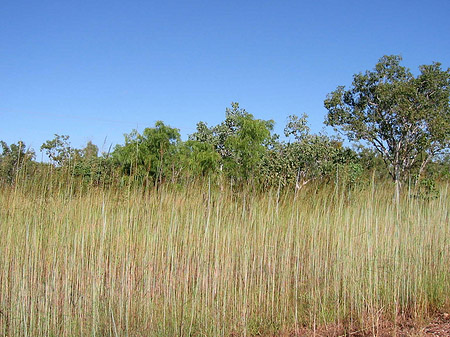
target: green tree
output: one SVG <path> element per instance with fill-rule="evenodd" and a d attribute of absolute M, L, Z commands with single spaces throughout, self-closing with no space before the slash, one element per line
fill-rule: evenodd
<path fill-rule="evenodd" d="M 450 138 L 450 108 L 449 104 L 450 90 L 450 69 L 443 70 L 439 63 L 420 66 L 420 74 L 416 77 L 406 68 L 400 65 L 401 56 L 383 56 L 373 70 L 354 75 L 351 88 L 347 90 L 342 85 L 328 95 L 324 103 L 328 113 L 325 123 L 344 133 L 352 141 L 365 141 L 372 145 L 381 155 L 396 185 L 397 197 L 399 196 L 401 183 L 406 180 L 409 173 L 416 168 L 419 177 L 432 158 L 448 149 Z"/>
<path fill-rule="evenodd" d="M 27 149 L 25 145 L 22 141 L 17 142 L 17 144 L 13 144 L 9 145 L 4 141 L 0 141 L 2 152 L 0 156 L 0 178 L 4 180 L 9 183 L 12 183 L 16 180 L 17 176 L 22 169 L 30 165 L 35 156 L 35 152 L 31 149 Z"/>
<path fill-rule="evenodd" d="M 309 135 L 310 129 L 308 125 L 308 120 L 307 122 L 308 115 L 304 113 L 301 117 L 299 117 L 295 115 L 290 115 L 288 118 L 288 122 L 284 130 L 284 133 L 286 137 L 293 136 L 295 136 L 294 137 L 296 141 L 300 141 L 305 138 Z"/>
<path fill-rule="evenodd" d="M 80 150 L 74 150 L 76 159 L 74 163 L 73 172 L 74 176 L 80 176 L 87 181 L 98 183 L 102 180 L 102 175 L 105 179 L 108 172 L 104 169 L 108 166 L 105 166 L 107 160 L 106 157 L 98 157 L 98 147 L 90 141 Z"/>
<path fill-rule="evenodd" d="M 341 141 L 323 134 L 311 134 L 308 126 L 307 117 L 304 113 L 301 117 L 294 115 L 289 116 L 288 122 L 284 130 L 285 137 L 293 136 L 295 140 L 289 140 L 289 142 L 282 142 L 274 141 L 271 148 L 265 154 L 264 159 L 260 167 L 261 173 L 261 177 L 266 184 L 271 184 L 294 185 L 297 191 L 313 180 L 322 179 L 331 175 L 337 169 L 338 165 L 344 165 L 353 161 L 355 156 L 352 151 L 343 147 Z"/>
<path fill-rule="evenodd" d="M 114 159 L 123 169 L 125 173 L 132 175 L 143 177 L 151 177 L 160 183 L 168 172 L 175 167 L 176 159 L 174 156 L 177 144 L 180 140 L 179 130 L 166 125 L 161 121 L 157 121 L 154 128 L 146 128 L 141 134 L 134 130 L 129 134 L 125 134 L 125 144 L 116 146 L 112 154 Z"/>
<path fill-rule="evenodd" d="M 86 145 L 81 151 L 81 157 L 86 160 L 89 160 L 98 158 L 98 147 L 90 141 L 86 144 Z"/>
<path fill-rule="evenodd" d="M 218 170 L 220 159 L 220 155 L 215 150 L 212 144 L 206 142 L 202 142 L 194 140 L 189 140 L 179 144 L 177 156 L 177 161 L 180 167 L 179 167 L 178 171 L 185 171 L 186 175 L 201 176 L 205 176 L 213 174 Z"/>
<path fill-rule="evenodd" d="M 225 120 L 217 126 L 210 128 L 203 122 L 197 123 L 197 132 L 190 136 L 189 139 L 212 144 L 221 158 L 221 168 L 231 177 L 238 179 L 247 179 L 257 174 L 258 166 L 267 147 L 266 146 L 270 140 L 274 122 L 270 120 L 255 119 L 253 115 L 249 113 L 244 109 L 240 107 L 238 102 L 232 102 L 231 108 L 227 108 L 225 114 Z"/>
<path fill-rule="evenodd" d="M 61 167 L 68 163 L 72 160 L 76 153 L 76 152 L 71 146 L 68 135 L 61 135 L 55 134 L 53 140 L 47 140 L 40 148 L 41 151 L 45 151 L 46 154 L 53 163 Z"/>

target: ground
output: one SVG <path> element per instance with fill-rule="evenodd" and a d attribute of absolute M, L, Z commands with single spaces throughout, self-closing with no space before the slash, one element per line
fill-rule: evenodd
<path fill-rule="evenodd" d="M 303 328 L 283 335 L 281 336 L 292 337 L 312 336 L 319 337 L 342 337 L 346 336 L 351 337 L 370 337 L 374 336 L 381 337 L 389 337 L 393 336 L 402 337 L 450 337 L 450 314 L 446 313 L 439 313 L 423 324 L 413 323 L 411 320 L 405 319 L 396 324 L 388 321 L 381 321 L 376 327 L 360 330 L 362 329 L 347 329 L 342 325 L 328 325 L 317 328 L 315 331 L 313 329 Z"/>

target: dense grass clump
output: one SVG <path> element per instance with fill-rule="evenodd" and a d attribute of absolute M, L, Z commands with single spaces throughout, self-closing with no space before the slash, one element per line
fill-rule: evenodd
<path fill-rule="evenodd" d="M 0 192 L 0 336 L 217 336 L 274 334 L 331 322 L 349 323 L 370 326 L 383 316 L 393 319 L 400 313 L 420 317 L 447 304 L 450 285 L 449 207 L 450 197 L 446 186 L 441 186 L 440 197 L 429 200 L 404 196 L 398 207 L 393 201 L 393 190 L 388 186 L 370 186 L 354 191 L 331 187 L 316 188 L 311 186 L 297 193 L 274 191 L 255 193 L 245 189 L 239 191 L 200 184 L 189 188 L 162 187 L 155 189 L 93 187 L 85 191 L 62 184 L 51 188 L 42 184 L 5 187 Z"/>

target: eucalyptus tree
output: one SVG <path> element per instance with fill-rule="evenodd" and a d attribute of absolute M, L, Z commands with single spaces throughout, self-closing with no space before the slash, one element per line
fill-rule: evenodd
<path fill-rule="evenodd" d="M 414 76 L 410 70 L 400 64 L 402 57 L 395 56 L 383 56 L 372 70 L 354 75 L 352 86 L 348 90 L 342 85 L 328 95 L 324 103 L 328 113 L 325 123 L 335 128 L 347 136 L 350 141 L 364 141 L 369 143 L 380 153 L 390 174 L 396 185 L 397 197 L 399 196 L 401 184 L 415 168 L 419 177 L 427 165 L 434 157 L 447 151 L 450 143 L 450 69 L 443 70 L 440 63 L 419 66 L 420 74 Z"/>

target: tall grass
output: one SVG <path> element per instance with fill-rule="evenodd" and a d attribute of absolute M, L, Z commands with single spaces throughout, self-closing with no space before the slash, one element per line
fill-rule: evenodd
<path fill-rule="evenodd" d="M 398 208 L 393 201 L 393 191 L 390 187 L 372 185 L 356 192 L 333 187 L 316 189 L 312 186 L 296 195 L 274 191 L 258 194 L 199 184 L 188 188 L 165 187 L 147 191 L 134 188 L 91 188 L 86 191 L 66 184 L 50 187 L 44 181 L 0 190 L 0 336 L 216 336 L 274 334 L 295 329 L 304 325 L 313 327 L 328 322 L 354 322 L 364 325 L 374 324 L 382 316 L 394 319 L 399 312 L 420 316 L 447 304 L 450 286 L 449 209 L 450 197 L 446 186 L 442 186 L 439 198 L 427 201 L 405 196 Z"/>

